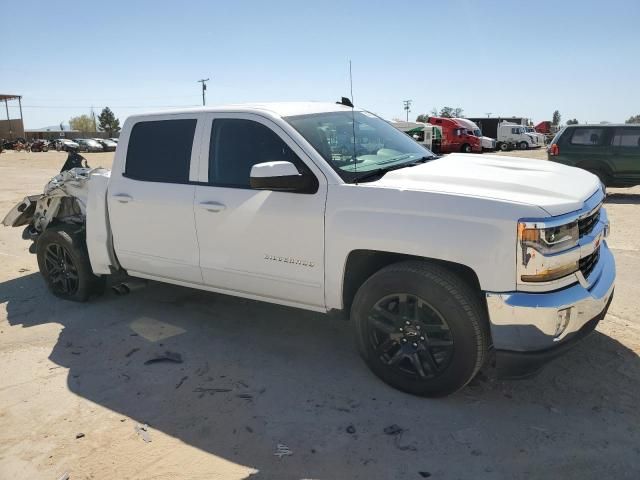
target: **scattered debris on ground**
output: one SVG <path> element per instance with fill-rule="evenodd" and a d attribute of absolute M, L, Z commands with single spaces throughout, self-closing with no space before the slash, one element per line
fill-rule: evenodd
<path fill-rule="evenodd" d="M 78 439 L 85 437 L 85 434 L 80 432 L 81 433 L 77 433 L 75 438 Z"/>
<path fill-rule="evenodd" d="M 179 389 L 185 381 L 190 377 L 187 376 L 183 376 L 180 381 L 176 384 L 175 389 Z"/>
<path fill-rule="evenodd" d="M 217 393 L 226 393 L 231 391 L 231 389 L 225 388 L 210 388 L 198 387 L 193 390 L 194 393 L 200 393 L 199 398 L 203 398 L 206 394 L 213 395 Z"/>
<path fill-rule="evenodd" d="M 159 355 L 144 362 L 145 366 L 146 365 L 157 363 L 169 362 L 174 363 L 183 363 L 182 357 L 180 353 L 168 351 L 165 351 L 164 354 Z"/>
<path fill-rule="evenodd" d="M 293 455 L 293 452 L 284 444 L 277 444 L 277 447 L 275 452 L 274 455 L 279 457 L 281 459 L 285 456 L 289 456 Z"/>
<path fill-rule="evenodd" d="M 62 476 L 57 480 L 68 480 L 70 479 L 70 475 L 69 472 L 66 472 L 62 474 Z"/>
<path fill-rule="evenodd" d="M 403 433 L 404 431 L 401 427 L 395 424 L 389 426 L 384 428 L 384 433 L 387 435 L 394 435 L 392 436 L 398 435 Z"/>
<path fill-rule="evenodd" d="M 356 430 L 354 426 L 352 425 L 350 425 L 346 427 L 346 432 L 350 434 L 355 434 L 356 432 Z"/>
<path fill-rule="evenodd" d="M 138 424 L 134 427 L 134 431 L 144 440 L 144 442 L 148 443 L 152 441 L 151 438 L 150 434 L 148 431 L 148 425 L 146 424 L 142 425 Z"/>
<path fill-rule="evenodd" d="M 139 348 L 133 348 L 124 356 L 128 358 L 130 357 L 135 353 L 141 349 Z"/>

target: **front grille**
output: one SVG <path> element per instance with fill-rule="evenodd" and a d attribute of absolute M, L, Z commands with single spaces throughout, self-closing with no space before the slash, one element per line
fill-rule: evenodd
<path fill-rule="evenodd" d="M 579 236 L 582 237 L 589 234 L 594 228 L 598 222 L 600 217 L 600 207 L 596 211 L 585 217 L 578 220 Z"/>
<path fill-rule="evenodd" d="M 593 253 L 579 260 L 579 268 L 585 279 L 589 277 L 598 262 L 600 254 L 600 247 L 598 247 Z"/>

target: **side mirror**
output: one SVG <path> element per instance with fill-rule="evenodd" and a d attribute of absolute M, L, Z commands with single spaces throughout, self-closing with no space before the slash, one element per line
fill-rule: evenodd
<path fill-rule="evenodd" d="M 314 185 L 314 177 L 308 174 L 300 174 L 293 163 L 285 161 L 272 161 L 254 165 L 251 169 L 250 174 L 250 186 L 254 189 L 301 193 L 314 193 L 317 189 L 317 185 Z"/>

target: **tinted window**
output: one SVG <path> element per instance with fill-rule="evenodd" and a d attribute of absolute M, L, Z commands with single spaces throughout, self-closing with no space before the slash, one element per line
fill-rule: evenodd
<path fill-rule="evenodd" d="M 240 119 L 221 119 L 214 121 L 211 135 L 209 157 L 209 182 L 217 185 L 235 187 L 250 188 L 250 172 L 253 165 L 265 162 L 276 161 L 286 161 L 294 163 L 300 171 L 302 163 L 296 155 L 273 130 L 257 122 Z"/>
<path fill-rule="evenodd" d="M 574 130 L 574 131 L 570 141 L 571 145 L 587 145 L 591 146 L 596 145 L 600 145 L 602 141 L 604 134 L 604 128 L 578 128 Z"/>
<path fill-rule="evenodd" d="M 612 145 L 622 147 L 640 147 L 640 128 L 620 128 L 615 130 L 615 133 L 612 141 Z"/>
<path fill-rule="evenodd" d="M 196 119 L 181 119 L 177 120 L 149 121 L 136 123 L 132 130 L 128 145 L 125 169 L 125 176 L 139 180 L 172 183 L 185 183 L 189 181 L 190 162 L 196 124 Z"/>

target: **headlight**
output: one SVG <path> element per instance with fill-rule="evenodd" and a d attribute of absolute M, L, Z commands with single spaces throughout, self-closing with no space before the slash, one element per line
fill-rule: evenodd
<path fill-rule="evenodd" d="M 550 227 L 536 228 L 527 227 L 527 223 L 518 223 L 518 233 L 519 241 L 525 246 L 529 246 L 544 254 L 555 253 L 569 249 L 577 245 L 579 238 L 578 222 L 576 221 L 563 225 Z"/>
<path fill-rule="evenodd" d="M 546 282 L 559 279 L 576 272 L 579 268 L 578 261 L 573 261 L 559 267 L 548 269 L 532 275 L 521 275 L 521 281 L 526 282 Z"/>

